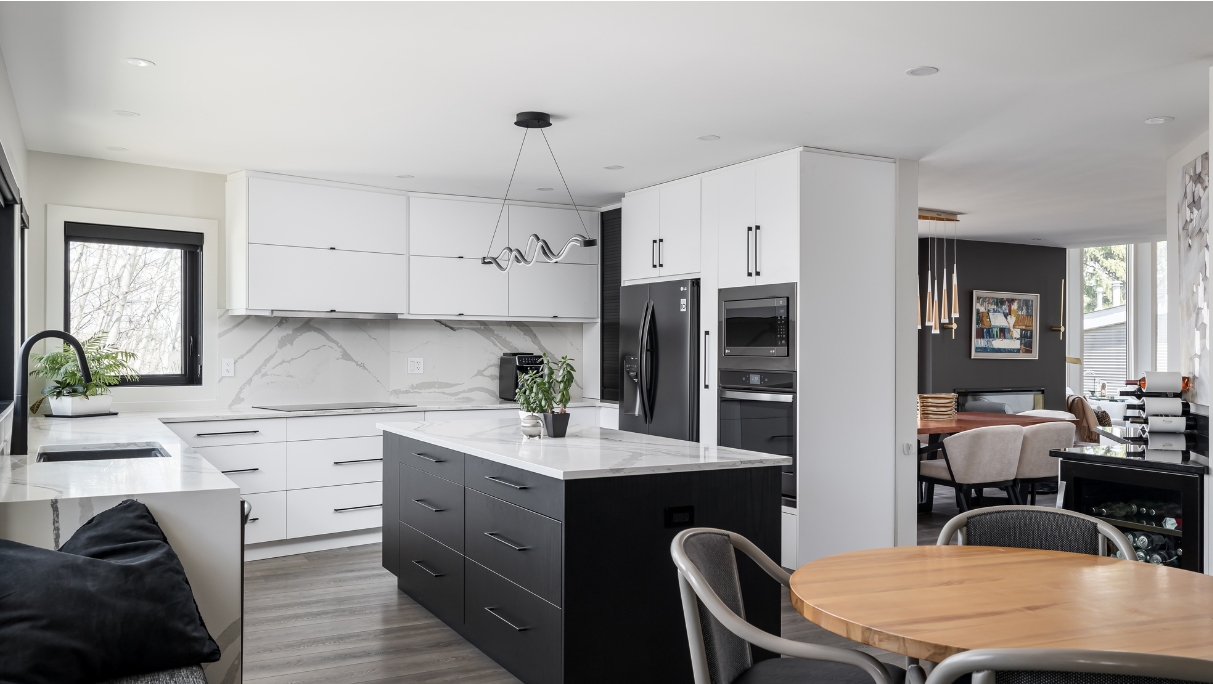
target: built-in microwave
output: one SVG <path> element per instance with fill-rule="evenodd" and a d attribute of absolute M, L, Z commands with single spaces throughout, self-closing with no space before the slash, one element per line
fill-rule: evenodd
<path fill-rule="evenodd" d="M 720 367 L 795 371 L 795 284 L 780 284 L 720 289 L 719 329 L 720 333 Z"/>

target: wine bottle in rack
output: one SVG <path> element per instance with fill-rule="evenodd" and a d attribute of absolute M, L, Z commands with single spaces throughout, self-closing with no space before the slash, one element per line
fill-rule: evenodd
<path fill-rule="evenodd" d="M 1125 385 L 1135 385 L 1141 390 L 1149 392 L 1169 392 L 1176 393 L 1189 390 L 1191 386 L 1191 378 L 1174 372 L 1146 372 L 1144 376 L 1137 380 L 1126 380 Z"/>
<path fill-rule="evenodd" d="M 1151 415 L 1146 418 L 1148 432 L 1171 433 L 1176 433 L 1192 431 L 1197 429 L 1197 421 L 1193 415 L 1179 416 Z"/>
<path fill-rule="evenodd" d="M 1161 550 L 1148 555 L 1148 562 L 1154 564 L 1172 566 L 1178 566 L 1179 562 L 1179 556 L 1172 551 Z"/>

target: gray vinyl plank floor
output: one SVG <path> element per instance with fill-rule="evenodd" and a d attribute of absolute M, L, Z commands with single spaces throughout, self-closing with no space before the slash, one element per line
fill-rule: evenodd
<path fill-rule="evenodd" d="M 401 682 L 424 684 L 456 683 L 463 684 L 515 683 L 519 681 L 396 588 L 395 578 L 380 566 L 381 546 L 374 544 L 245 563 L 245 614 L 244 681 L 259 684 L 308 684 L 322 682 L 350 684 Z M 888 662 L 904 665 L 903 657 L 853 642 L 815 626 L 794 611 L 785 595 L 782 613 L 782 634 L 797 641 L 860 649 Z"/>

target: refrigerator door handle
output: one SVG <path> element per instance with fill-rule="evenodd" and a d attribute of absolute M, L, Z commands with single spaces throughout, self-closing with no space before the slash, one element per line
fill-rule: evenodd
<path fill-rule="evenodd" d="M 641 413 L 646 424 L 651 423 L 651 406 L 649 402 L 649 330 L 651 322 L 653 302 L 647 300 L 640 327 L 638 374 L 638 390 Z"/>
<path fill-rule="evenodd" d="M 747 277 L 752 277 L 753 273 L 751 267 L 751 243 L 753 232 L 753 226 L 747 226 L 746 248 L 747 250 L 746 263 Z"/>

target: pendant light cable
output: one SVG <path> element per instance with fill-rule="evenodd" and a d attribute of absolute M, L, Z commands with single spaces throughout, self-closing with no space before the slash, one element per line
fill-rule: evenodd
<path fill-rule="evenodd" d="M 570 190 L 557 161 L 546 135 L 545 130 L 539 129 L 553 161 L 561 178 L 571 203 L 581 223 L 584 232 L 588 232 L 584 224 L 584 220 L 581 216 Z"/>
<path fill-rule="evenodd" d="M 516 158 L 502 203 L 494 230 L 490 240 L 490 243 L 486 251 L 486 256 L 491 256 L 492 250 L 492 246 L 495 240 L 495 236 L 499 228 L 502 216 L 503 216 L 507 198 L 513 182 L 523 149 L 525 145 L 525 141 L 530 129 L 524 128 L 524 135 L 517 154 Z"/>

